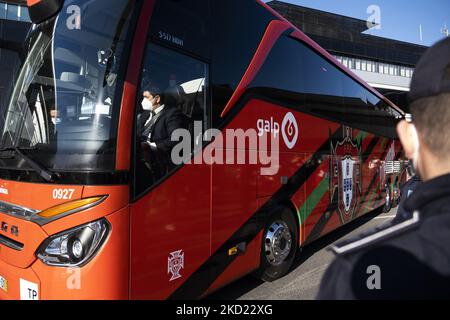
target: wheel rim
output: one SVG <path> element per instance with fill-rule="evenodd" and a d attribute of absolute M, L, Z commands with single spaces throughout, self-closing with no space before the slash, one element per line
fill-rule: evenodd
<path fill-rule="evenodd" d="M 386 194 L 385 198 L 386 202 L 386 209 L 390 208 L 391 204 L 391 198 L 390 191 L 389 187 L 386 187 Z"/>
<path fill-rule="evenodd" d="M 283 221 L 275 221 L 268 229 L 265 236 L 265 251 L 267 260 L 270 264 L 274 266 L 278 266 L 284 262 L 289 255 L 291 251 L 292 247 L 292 238 L 291 233 L 287 224 Z"/>

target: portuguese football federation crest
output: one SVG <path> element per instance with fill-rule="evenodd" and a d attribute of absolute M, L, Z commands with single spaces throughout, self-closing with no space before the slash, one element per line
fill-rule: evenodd
<path fill-rule="evenodd" d="M 168 274 L 171 274 L 171 277 L 169 281 L 173 281 L 182 277 L 180 273 L 181 271 L 184 267 L 184 254 L 183 250 L 181 250 L 174 252 L 170 253 L 170 255 L 168 259 Z"/>
<path fill-rule="evenodd" d="M 331 147 L 332 149 L 330 183 L 330 202 L 337 201 L 337 207 L 341 220 L 342 224 L 349 222 L 354 216 L 356 207 L 358 203 L 362 193 L 361 160 L 361 148 L 359 144 L 353 137 L 353 133 L 351 127 L 344 127 L 344 138 Z"/>

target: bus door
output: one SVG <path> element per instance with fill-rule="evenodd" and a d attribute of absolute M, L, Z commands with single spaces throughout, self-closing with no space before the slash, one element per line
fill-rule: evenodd
<path fill-rule="evenodd" d="M 193 155 L 189 149 L 200 146 L 202 126 L 205 122 L 208 73 L 208 64 L 173 50 L 150 42 L 143 63 L 141 88 L 139 92 L 135 130 L 136 132 L 134 190 L 136 201 L 131 207 L 131 288 L 134 298 L 156 298 L 167 295 L 182 283 L 210 255 L 210 216 L 211 170 L 209 166 L 197 161 L 203 157 L 200 151 L 191 161 L 195 163 L 183 165 L 180 160 L 187 160 Z M 156 103 L 156 99 L 162 99 L 163 110 L 152 117 L 159 117 L 152 131 L 147 128 L 153 124 L 142 106 L 147 94 L 154 96 L 152 103 Z M 178 130 L 182 138 L 187 140 L 179 141 L 188 147 L 174 156 L 172 152 L 181 145 L 166 147 L 167 141 L 162 140 L 165 133 L 170 134 L 169 139 L 174 130 Z M 156 150 L 146 150 L 142 147 L 148 140 L 156 144 Z M 148 137 L 152 135 L 160 137 L 155 140 Z"/>
<path fill-rule="evenodd" d="M 209 126 L 209 74 L 207 13 L 209 9 L 205 2 L 189 0 L 181 2 L 175 1 L 156 1 L 152 15 L 147 43 L 141 69 L 140 86 L 137 93 L 136 105 L 133 191 L 134 202 L 131 206 L 131 299 L 168 298 L 209 258 L 211 249 L 211 167 L 202 160 L 203 133 Z M 180 141 L 172 142 L 171 136 L 176 136 Z M 156 105 L 160 107 L 153 108 L 154 114 L 149 110 Z"/>

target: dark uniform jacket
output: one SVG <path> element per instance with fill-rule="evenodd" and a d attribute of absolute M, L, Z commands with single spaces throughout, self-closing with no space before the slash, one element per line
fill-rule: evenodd
<path fill-rule="evenodd" d="M 409 216 L 386 224 L 356 239 L 343 242 L 331 248 L 338 255 L 323 278 L 318 299 L 419 299 L 450 298 L 450 174 L 421 184 L 404 204 L 406 211 L 411 212 Z"/>

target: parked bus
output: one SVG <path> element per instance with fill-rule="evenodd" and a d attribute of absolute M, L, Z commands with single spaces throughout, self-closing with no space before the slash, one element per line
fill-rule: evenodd
<path fill-rule="evenodd" d="M 251 272 L 267 281 L 277 280 L 288 272 L 299 249 L 347 223 L 380 207 L 388 212 L 395 203 L 399 183 L 403 179 L 402 152 L 394 127 L 404 115 L 402 111 L 340 64 L 324 50 L 262 2 L 254 0 L 213 1 L 209 0 L 28 0 L 30 17 L 35 24 L 25 44 L 26 58 L 14 84 L 14 89 L 0 117 L 0 299 L 187 299 L 200 298 Z M 175 146 L 163 148 L 158 143 L 145 150 L 140 130 L 146 97 L 183 119 L 184 132 L 192 133 L 192 153 L 184 153 L 185 163 L 177 163 L 163 152 L 174 151 Z M 263 148 L 250 145 L 244 149 L 248 157 L 278 155 L 272 174 L 262 173 L 268 162 L 227 161 L 222 165 L 218 159 L 225 151 L 239 151 L 235 145 L 220 144 L 219 133 L 245 132 L 243 140 L 249 140 L 248 132 L 278 143 Z M 148 150 L 165 154 L 166 166 L 154 166 L 145 155 Z M 149 114 L 144 126 L 161 120 Z M 169 123 L 160 123 L 166 130 Z"/>

